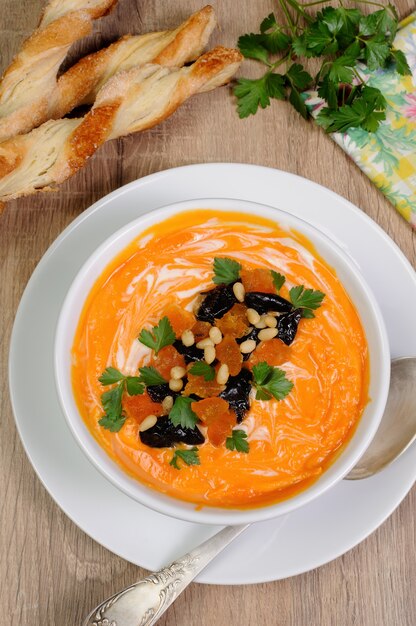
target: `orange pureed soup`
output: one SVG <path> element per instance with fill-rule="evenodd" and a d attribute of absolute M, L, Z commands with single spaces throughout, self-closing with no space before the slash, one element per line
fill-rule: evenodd
<path fill-rule="evenodd" d="M 252 507 L 273 503 L 292 496 L 312 484 L 336 457 L 353 432 L 368 400 L 368 353 L 366 339 L 358 314 L 333 269 L 328 266 L 305 237 L 296 232 L 284 230 L 271 220 L 223 211 L 195 210 L 177 215 L 147 229 L 114 259 L 95 283 L 85 303 L 73 343 L 73 389 L 80 412 L 92 434 L 109 456 L 128 474 L 157 490 L 174 497 L 201 505 L 225 507 Z M 291 392 L 282 400 L 255 401 L 255 390 L 250 393 L 250 409 L 239 426 L 247 435 L 249 454 L 214 445 L 207 439 L 198 448 L 200 464 L 176 468 L 171 465 L 173 448 L 150 448 L 140 441 L 139 427 L 146 414 L 162 414 L 160 406 L 141 396 L 133 396 L 125 402 L 126 421 L 119 432 L 111 432 L 97 423 L 103 415 L 101 396 L 105 389 L 98 379 L 107 366 L 113 366 L 126 375 L 137 375 L 139 366 L 154 365 L 169 379 L 170 364 L 162 366 L 163 349 L 158 356 L 138 340 L 140 330 L 154 326 L 177 304 L 191 313 L 200 292 L 213 288 L 213 260 L 215 256 L 235 258 L 245 269 L 262 268 L 277 270 L 287 278 L 279 294 L 288 299 L 291 286 L 300 285 L 324 292 L 326 297 L 312 319 L 301 319 L 295 340 L 289 347 L 278 339 L 262 342 L 244 365 L 249 368 L 262 361 L 282 369 L 293 384 Z M 185 329 L 172 320 L 177 336 Z M 135 411 L 136 397 L 141 405 L 140 411 Z"/>

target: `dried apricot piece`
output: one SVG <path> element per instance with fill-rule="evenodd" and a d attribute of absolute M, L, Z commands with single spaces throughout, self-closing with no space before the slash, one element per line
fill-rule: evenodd
<path fill-rule="evenodd" d="M 185 387 L 184 391 L 184 395 L 190 396 L 194 394 L 202 398 L 211 398 L 220 394 L 225 389 L 225 385 L 221 385 L 217 383 L 215 379 L 211 381 L 206 381 L 203 376 L 192 375 L 188 373 L 188 381 Z"/>
<path fill-rule="evenodd" d="M 255 365 L 265 360 L 270 366 L 278 366 L 289 360 L 290 360 L 291 350 L 290 346 L 285 345 L 283 342 L 277 339 L 273 339 L 260 344 L 257 348 L 251 355 L 247 363 L 251 369 Z"/>
<path fill-rule="evenodd" d="M 160 373 L 166 380 L 170 380 L 170 372 L 171 368 L 176 366 L 185 367 L 185 361 L 183 356 L 171 345 L 169 345 L 161 349 L 158 354 L 153 360 L 153 364 Z"/>
<path fill-rule="evenodd" d="M 221 343 L 216 346 L 216 356 L 219 361 L 228 365 L 230 376 L 236 376 L 240 372 L 243 361 L 243 356 L 238 345 L 235 340 L 231 335 L 225 335 Z"/>
<path fill-rule="evenodd" d="M 249 270 L 245 269 L 241 270 L 240 274 L 240 278 L 244 286 L 246 292 L 250 292 L 255 291 L 255 292 L 276 293 L 276 288 L 275 288 L 270 270 L 258 268 Z"/>
<path fill-rule="evenodd" d="M 190 327 L 194 335 L 195 339 L 195 343 L 196 343 L 209 336 L 209 331 L 211 327 L 211 325 L 209 322 L 197 321 L 193 324 L 194 325 Z"/>
<path fill-rule="evenodd" d="M 139 424 L 149 415 L 154 415 L 159 416 L 163 415 L 163 411 L 162 404 L 153 402 L 146 392 L 142 395 L 130 396 L 126 394 L 123 399 L 123 407 L 127 416 L 136 420 Z"/>
<path fill-rule="evenodd" d="M 241 338 L 246 332 L 249 325 L 246 313 L 248 308 L 244 305 L 237 302 L 222 318 L 215 321 L 216 325 L 221 331 L 223 335 L 230 335 L 235 338 Z"/>
<path fill-rule="evenodd" d="M 229 407 L 228 402 L 221 398 L 217 397 L 214 397 L 205 399 L 192 403 L 192 409 L 196 414 L 200 420 L 204 422 L 207 426 L 218 418 L 218 416 L 227 411 Z"/>
<path fill-rule="evenodd" d="M 224 444 L 227 438 L 230 434 L 232 429 L 236 424 L 235 415 L 231 411 L 227 411 L 219 417 L 219 419 L 212 424 L 208 426 L 207 433 L 208 438 L 213 445 L 218 447 Z"/>
<path fill-rule="evenodd" d="M 168 306 L 165 311 L 165 314 L 168 318 L 175 333 L 176 337 L 180 337 L 184 331 L 192 327 L 194 323 L 195 319 L 193 314 L 178 305 L 174 303 Z"/>
<path fill-rule="evenodd" d="M 225 443 L 226 439 L 236 422 L 235 415 L 230 412 L 228 402 L 220 398 L 208 398 L 192 404 L 192 408 L 199 418 L 207 427 L 207 437 L 214 446 L 219 446 Z"/>

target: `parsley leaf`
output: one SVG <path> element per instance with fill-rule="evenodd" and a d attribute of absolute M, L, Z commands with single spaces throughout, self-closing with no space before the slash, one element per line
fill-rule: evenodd
<path fill-rule="evenodd" d="M 286 96 L 285 84 L 285 78 L 280 74 L 271 73 L 267 75 L 266 82 L 266 89 L 269 96 L 276 99 L 284 100 Z"/>
<path fill-rule="evenodd" d="M 308 112 L 303 98 L 299 92 L 299 90 L 304 90 L 311 83 L 312 79 L 308 72 L 305 71 L 302 65 L 295 63 L 288 70 L 285 75 L 291 87 L 289 98 L 290 102 L 299 113 L 306 119 L 308 116 Z"/>
<path fill-rule="evenodd" d="M 312 81 L 312 77 L 304 68 L 301 64 L 295 63 L 286 71 L 286 76 L 292 85 L 301 90 L 305 89 L 309 86 Z"/>
<path fill-rule="evenodd" d="M 303 50 L 302 51 L 303 55 L 307 57 L 318 57 L 322 55 L 333 55 L 338 49 L 338 44 L 334 35 L 329 29 L 327 24 L 318 18 L 317 20 L 308 27 L 300 38 L 302 43 Z"/>
<path fill-rule="evenodd" d="M 229 284 L 234 282 L 238 280 L 240 272 L 242 268 L 241 264 L 236 261 L 232 259 L 228 258 L 215 257 L 213 265 L 214 273 L 213 283 L 218 284 Z"/>
<path fill-rule="evenodd" d="M 175 427 L 179 425 L 183 428 L 194 428 L 198 421 L 198 417 L 191 408 L 191 404 L 195 401 L 190 398 L 183 396 L 178 396 L 175 400 L 174 404 L 169 414 L 169 418 Z"/>
<path fill-rule="evenodd" d="M 340 32 L 343 27 L 345 23 L 344 15 L 335 8 L 330 6 L 328 7 L 324 7 L 322 11 L 317 14 L 317 17 L 321 23 L 325 24 L 331 34 L 336 35 Z"/>
<path fill-rule="evenodd" d="M 261 400 L 269 400 L 273 397 L 278 400 L 282 400 L 289 394 L 293 387 L 293 383 L 287 379 L 284 371 L 277 367 L 268 366 L 267 362 L 260 362 L 253 367 L 254 385 L 256 389 L 256 399 Z"/>
<path fill-rule="evenodd" d="M 203 361 L 198 361 L 200 362 L 195 362 L 189 370 L 189 373 L 196 376 L 203 376 L 206 381 L 210 381 L 214 380 L 215 376 L 215 368 Z"/>
<path fill-rule="evenodd" d="M 273 282 L 276 289 L 276 291 L 280 291 L 281 288 L 285 282 L 286 279 L 285 276 L 273 270 L 270 270 L 272 277 Z"/>
<path fill-rule="evenodd" d="M 247 58 L 257 59 L 267 65 L 269 65 L 268 58 L 269 54 L 267 49 L 263 45 L 264 37 L 261 35 L 251 33 L 241 36 L 238 41 L 238 47 L 243 56 Z"/>
<path fill-rule="evenodd" d="M 200 465 L 200 460 L 198 454 L 198 447 L 194 447 L 190 449 L 179 449 L 175 450 L 174 454 L 169 464 L 179 471 L 181 467 L 178 463 L 179 459 L 183 461 L 187 466 L 194 465 Z"/>
<path fill-rule="evenodd" d="M 126 382 L 126 386 L 128 394 L 132 396 L 135 395 L 139 395 L 144 393 L 144 388 L 142 383 L 141 378 L 140 378 L 136 376 L 128 376 L 125 378 Z"/>
<path fill-rule="evenodd" d="M 401 75 L 411 75 L 411 70 L 408 64 L 406 57 L 402 51 L 400 50 L 393 49 L 391 52 L 392 57 L 396 64 L 396 68 L 397 72 Z"/>
<path fill-rule="evenodd" d="M 385 66 L 386 60 L 390 57 L 390 48 L 389 44 L 385 41 L 383 36 L 379 37 L 366 41 L 365 44 L 364 57 L 368 67 L 371 71 Z"/>
<path fill-rule="evenodd" d="M 318 89 L 318 95 L 325 100 L 329 108 L 334 109 L 338 109 L 338 94 L 337 83 L 331 80 L 328 73 L 319 84 Z"/>
<path fill-rule="evenodd" d="M 289 97 L 289 101 L 296 110 L 301 114 L 304 119 L 307 119 L 309 115 L 306 107 L 305 102 L 298 90 L 294 87 L 292 87 Z"/>
<path fill-rule="evenodd" d="M 113 367 L 107 367 L 103 373 L 98 379 L 102 385 L 109 385 L 120 381 L 124 379 L 124 375 L 120 371 Z"/>
<path fill-rule="evenodd" d="M 107 367 L 98 380 L 103 385 L 107 385 L 116 384 L 113 388 L 104 392 L 101 396 L 101 400 L 105 414 L 98 422 L 101 426 L 113 432 L 118 432 L 124 424 L 126 418 L 123 414 L 122 407 L 122 399 L 125 389 L 131 395 L 138 395 L 144 393 L 144 386 L 138 376 L 125 376 L 120 371 L 113 367 Z"/>
<path fill-rule="evenodd" d="M 329 79 L 336 83 L 351 83 L 354 77 L 354 73 L 353 68 L 355 64 L 355 58 L 351 55 L 342 55 L 335 60 L 332 64 L 329 71 Z"/>
<path fill-rule="evenodd" d="M 101 426 L 113 432 L 119 432 L 125 421 L 125 417 L 122 413 L 122 396 L 124 391 L 125 381 L 123 380 L 118 385 L 102 394 L 101 399 L 105 414 L 98 422 Z"/>
<path fill-rule="evenodd" d="M 154 350 L 156 354 L 164 347 L 173 344 L 176 338 L 176 337 L 169 320 L 167 316 L 164 316 L 159 322 L 157 326 L 153 327 L 152 331 L 144 329 L 141 332 L 138 338 L 141 343 Z"/>
<path fill-rule="evenodd" d="M 139 369 L 140 375 L 140 381 L 144 383 L 147 386 L 151 386 L 164 384 L 168 382 L 158 371 L 155 367 L 151 366 L 144 366 Z"/>
<path fill-rule="evenodd" d="M 114 420 L 110 418 L 106 415 L 104 415 L 98 422 L 102 427 L 108 430 L 110 430 L 110 432 L 117 432 L 121 429 L 124 424 L 125 420 L 125 416 L 121 415 L 118 419 Z"/>
<path fill-rule="evenodd" d="M 325 294 L 319 290 L 307 289 L 302 285 L 290 288 L 289 294 L 290 300 L 295 308 L 302 308 L 303 317 L 307 317 L 309 318 L 314 317 L 312 311 L 320 307 L 325 296 Z"/>
<path fill-rule="evenodd" d="M 244 453 L 249 453 L 249 444 L 247 440 L 247 435 L 245 431 L 241 429 L 232 430 L 231 436 L 226 439 L 226 448 L 232 451 L 236 450 L 236 451 Z"/>
<path fill-rule="evenodd" d="M 359 23 L 359 35 L 366 37 L 379 36 L 385 38 L 387 37 L 386 41 L 390 42 L 394 39 L 397 29 L 397 19 L 395 16 L 393 11 L 383 8 L 383 9 L 375 11 L 367 15 L 362 17 Z"/>
<path fill-rule="evenodd" d="M 237 84 L 234 89 L 234 93 L 237 98 L 238 105 L 238 113 L 240 118 L 244 118 L 253 115 L 257 112 L 259 106 L 263 109 L 270 105 L 270 99 L 267 91 L 266 80 L 266 75 L 259 79 L 248 79 L 242 78 L 237 80 Z"/>
<path fill-rule="evenodd" d="M 263 36 L 263 45 L 269 52 L 273 54 L 284 51 L 288 48 L 291 42 L 291 38 L 283 30 L 277 23 L 274 13 L 271 13 L 263 20 L 260 26 L 260 31 Z"/>
<path fill-rule="evenodd" d="M 326 107 L 321 110 L 316 120 L 318 124 L 322 126 L 329 132 L 344 132 L 352 127 L 360 127 L 369 132 L 374 132 L 378 127 L 381 121 L 385 119 L 386 115 L 385 111 L 386 105 L 386 101 L 378 89 L 365 86 L 351 104 L 344 105 L 337 110 L 332 110 Z"/>
<path fill-rule="evenodd" d="M 236 87 L 234 89 L 234 93 L 237 98 L 238 106 L 238 112 L 241 119 L 255 114 L 259 106 L 263 109 L 270 105 L 270 98 L 279 99 L 283 100 L 286 96 L 285 89 L 286 82 L 282 75 L 268 72 L 259 79 L 238 79 Z"/>

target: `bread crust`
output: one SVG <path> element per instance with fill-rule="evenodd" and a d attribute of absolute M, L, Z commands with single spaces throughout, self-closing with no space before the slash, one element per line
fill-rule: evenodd
<path fill-rule="evenodd" d="M 116 4 L 117 0 L 87 0 L 75 3 L 78 8 L 73 10 L 74 0 L 51 0 L 46 7 L 37 29 L 22 45 L 21 49 L 4 73 L 0 83 L 0 142 L 16 134 L 27 132 L 48 118 L 49 100 L 56 86 L 57 73 L 72 43 L 89 34 L 92 29 L 92 21 L 106 14 Z"/>
<path fill-rule="evenodd" d="M 69 1 L 62 2 L 51 2 L 37 31 L 23 44 L 22 49 L 6 71 L 0 84 L 0 142 L 18 134 L 26 133 L 50 119 L 59 119 L 80 104 L 92 104 L 101 86 L 117 72 L 142 64 L 151 62 L 172 66 L 180 66 L 198 57 L 205 48 L 216 22 L 213 8 L 209 5 L 192 15 L 176 29 L 138 36 L 127 35 L 106 48 L 85 57 L 58 78 L 57 73 L 72 43 L 91 33 L 92 21 L 112 9 L 117 0 L 103 0 L 94 7 L 56 15 L 58 9 L 62 12 Z M 20 84 L 19 99 L 12 95 L 16 84 Z M 25 98 L 25 83 L 32 88 Z M 37 71 L 40 75 L 37 84 L 33 77 Z M 90 3 L 84 2 L 85 7 Z M 46 16 L 48 21 L 44 24 Z"/>
<path fill-rule="evenodd" d="M 176 29 L 136 36 L 128 35 L 107 47 L 83 58 L 59 78 L 54 92 L 51 98 L 49 110 L 47 114 L 47 119 L 59 119 L 80 104 L 94 104 L 99 88 L 116 73 L 147 63 L 155 63 L 170 67 L 179 67 L 197 58 L 204 50 L 216 23 L 214 9 L 208 5 L 192 15 Z"/>
<path fill-rule="evenodd" d="M 167 118 L 189 97 L 227 83 L 238 69 L 243 56 L 236 50 L 218 47 L 198 58 L 190 67 L 170 68 L 154 64 L 136 67 L 119 73 L 106 83 L 99 93 L 92 109 L 84 118 L 49 121 L 29 133 L 0 144 L 0 202 L 37 192 L 49 190 L 64 181 L 80 169 L 105 141 L 150 128 Z"/>

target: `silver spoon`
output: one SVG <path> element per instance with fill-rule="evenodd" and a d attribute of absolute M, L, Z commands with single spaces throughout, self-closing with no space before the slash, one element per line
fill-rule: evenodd
<path fill-rule="evenodd" d="M 218 554 L 251 524 L 228 526 L 170 565 L 110 597 L 93 610 L 85 622 L 83 626 L 150 626 L 154 624 L 179 595 L 209 563 Z M 351 480 L 361 479 L 372 476 L 388 465 L 403 453 L 416 438 L 416 406 L 415 402 L 416 370 L 416 357 L 404 357 L 393 360 L 391 366 L 391 379 L 388 400 L 381 424 L 374 439 L 366 452 L 355 467 L 345 478 Z"/>

